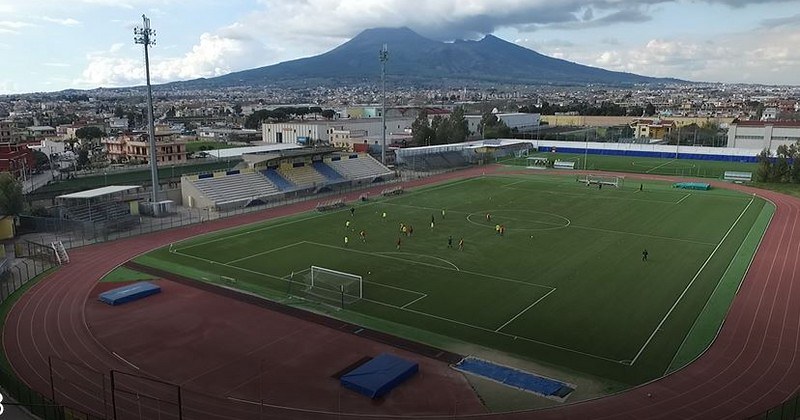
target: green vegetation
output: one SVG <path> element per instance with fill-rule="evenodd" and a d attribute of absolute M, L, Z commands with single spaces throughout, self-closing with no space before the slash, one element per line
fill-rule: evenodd
<path fill-rule="evenodd" d="M 784 145 L 779 146 L 776 150 L 776 158 L 772 158 L 770 151 L 766 149 L 761 152 L 758 157 L 759 161 L 755 179 L 760 182 L 777 183 L 789 183 L 800 184 L 800 140 L 796 144 L 792 144 L 788 146 Z"/>
<path fill-rule="evenodd" d="M 110 272 L 104 276 L 101 280 L 101 282 L 126 282 L 135 281 L 150 280 L 154 278 L 151 275 L 143 273 L 120 266 Z"/>
<path fill-rule="evenodd" d="M 22 189 L 22 183 L 18 180 L 9 172 L 0 173 L 0 215 L 4 216 L 11 215 L 19 215 L 23 210 L 25 204 Z"/>
<path fill-rule="evenodd" d="M 569 177 L 540 175 L 481 177 L 428 187 L 403 195 L 356 205 L 354 218 L 347 209 L 329 213 L 309 213 L 220 232 L 181 242 L 138 258 L 138 262 L 173 271 L 201 281 L 224 284 L 283 301 L 299 300 L 289 296 L 306 296 L 306 274 L 311 264 L 363 276 L 363 299 L 332 313 L 343 318 L 360 318 L 395 333 L 394 325 L 403 325 L 401 334 L 459 350 L 455 343 L 467 343 L 512 354 L 520 358 L 633 385 L 663 375 L 733 258 L 751 259 L 739 246 L 751 231 L 766 202 L 728 190 L 689 192 L 672 189 L 667 183 L 645 182 L 642 193 L 636 187 L 591 189 Z M 399 233 L 400 222 L 415 227 L 412 237 Z M 508 228 L 504 237 L 495 232 L 496 223 Z M 649 250 L 649 262 L 641 262 L 643 248 Z M 368 235 L 365 243 L 358 238 L 362 228 Z M 457 249 L 461 237 L 466 242 L 463 252 Z M 454 248 L 446 246 L 451 234 Z M 432 215 L 437 223 L 430 228 Z"/>
<path fill-rule="evenodd" d="M 774 205 L 766 204 L 759 215 L 730 265 L 726 270 L 708 301 L 684 340 L 669 368 L 670 372 L 680 369 L 698 357 L 710 346 L 717 334 L 728 311 L 730 304 L 740 285 L 742 280 L 748 269 L 753 255 L 759 246 L 764 233 L 775 211 Z"/>
<path fill-rule="evenodd" d="M 757 163 L 730 162 L 701 160 L 635 157 L 584 154 L 552 153 L 543 152 L 534 154 L 527 157 L 545 157 L 552 161 L 559 160 L 576 162 L 575 168 L 580 169 L 662 175 L 693 177 L 722 178 L 725 171 L 739 171 L 756 173 Z M 501 163 L 517 166 L 527 166 L 526 157 L 508 159 Z"/>
<path fill-rule="evenodd" d="M 413 139 L 414 144 L 427 146 L 431 145 L 455 143 L 465 141 L 469 132 L 468 127 L 463 108 L 459 107 L 454 110 L 448 117 L 444 118 L 438 115 L 429 120 L 429 116 L 425 110 L 421 111 L 412 125 Z"/>

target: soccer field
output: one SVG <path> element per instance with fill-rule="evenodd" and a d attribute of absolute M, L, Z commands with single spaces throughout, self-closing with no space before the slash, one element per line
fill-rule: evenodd
<path fill-rule="evenodd" d="M 140 257 L 136 261 L 204 281 L 219 282 L 274 298 L 303 295 L 304 278 L 312 265 L 363 276 L 363 296 L 340 313 L 356 313 L 573 370 L 628 383 L 636 383 L 663 375 L 747 235 L 762 235 L 750 230 L 766 203 L 761 199 L 726 190 L 688 191 L 672 189 L 669 184 L 646 182 L 641 192 L 638 181 L 627 180 L 624 189 L 588 187 L 567 176 L 509 175 L 466 179 L 420 189 L 402 195 L 355 204 L 353 217 L 349 208 L 329 213 L 307 213 L 194 238 Z M 401 236 L 400 223 L 413 226 L 413 236 Z M 505 225 L 505 235 L 495 233 L 495 224 Z M 648 262 L 642 262 L 642 250 L 648 250 Z M 464 250 L 458 250 L 459 239 L 464 238 Z M 366 241 L 360 240 L 359 231 L 366 231 Z M 453 248 L 448 248 L 448 237 L 453 236 Z"/>
<path fill-rule="evenodd" d="M 726 171 L 738 171 L 755 173 L 757 169 L 757 163 L 751 163 L 723 161 L 659 158 L 607 155 L 537 152 L 524 157 L 505 159 L 502 163 L 518 166 L 527 166 L 527 157 L 543 157 L 553 160 L 576 161 L 575 169 L 621 172 L 692 177 L 722 178 Z"/>

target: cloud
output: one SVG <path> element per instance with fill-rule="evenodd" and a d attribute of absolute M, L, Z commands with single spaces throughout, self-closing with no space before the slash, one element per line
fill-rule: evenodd
<path fill-rule="evenodd" d="M 219 34 L 205 33 L 201 35 L 198 43 L 188 52 L 181 57 L 161 58 L 154 54 L 155 50 L 151 50 L 151 80 L 155 83 L 219 76 L 251 66 L 253 59 L 267 53 L 267 49 L 259 43 L 248 37 L 237 34 L 232 28 L 227 36 Z M 108 51 L 90 54 L 87 58 L 89 62 L 82 74 L 81 78 L 75 81 L 78 85 L 87 87 L 102 86 L 110 87 L 145 83 L 144 66 L 141 60 L 117 55 L 122 50 L 122 44 L 114 44 Z"/>
<path fill-rule="evenodd" d="M 72 18 L 55 18 L 44 16 L 41 19 L 47 22 L 54 23 L 65 26 L 79 26 L 83 24 L 79 21 Z"/>

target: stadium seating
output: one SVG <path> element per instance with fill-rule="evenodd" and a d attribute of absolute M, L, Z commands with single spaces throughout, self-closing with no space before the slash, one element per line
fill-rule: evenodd
<path fill-rule="evenodd" d="M 261 172 L 264 176 L 276 186 L 279 190 L 284 191 L 292 189 L 294 185 L 283 177 L 277 170 L 273 169 L 268 169 Z"/>
<path fill-rule="evenodd" d="M 302 166 L 289 169 L 279 169 L 280 174 L 294 184 L 300 187 L 307 186 L 312 186 L 326 183 L 326 177 L 319 173 L 316 169 L 311 166 Z"/>
<path fill-rule="evenodd" d="M 313 167 L 330 181 L 337 182 L 345 180 L 343 176 L 334 170 L 329 166 L 323 162 L 317 161 L 313 163 Z"/>
<path fill-rule="evenodd" d="M 208 198 L 216 202 L 228 202 L 266 196 L 279 193 L 280 191 L 276 185 L 260 174 L 251 172 L 249 173 L 242 173 L 220 177 L 209 177 L 196 180 L 193 181 L 194 186 L 203 194 Z"/>
<path fill-rule="evenodd" d="M 359 157 L 353 158 L 342 157 L 342 159 L 329 161 L 327 164 L 337 172 L 349 179 L 355 180 L 367 178 L 373 178 L 392 174 L 392 171 L 373 158 L 367 155 L 356 155 Z"/>

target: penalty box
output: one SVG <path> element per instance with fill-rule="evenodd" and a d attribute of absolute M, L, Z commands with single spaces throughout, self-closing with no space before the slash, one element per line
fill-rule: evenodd
<path fill-rule="evenodd" d="M 553 287 L 466 270 L 460 270 L 445 260 L 423 255 L 390 252 L 380 253 L 303 241 L 266 252 L 242 258 L 227 266 L 242 270 L 241 280 L 262 283 L 274 289 L 285 291 L 302 285 L 301 277 L 307 275 L 311 265 L 360 276 L 363 280 L 362 300 L 349 306 L 354 310 L 371 313 L 377 316 L 388 315 L 394 310 L 410 310 L 493 331 L 505 326 L 523 312 L 533 311 L 533 303 L 537 303 L 554 291 Z M 295 278 L 290 282 L 292 272 Z"/>

